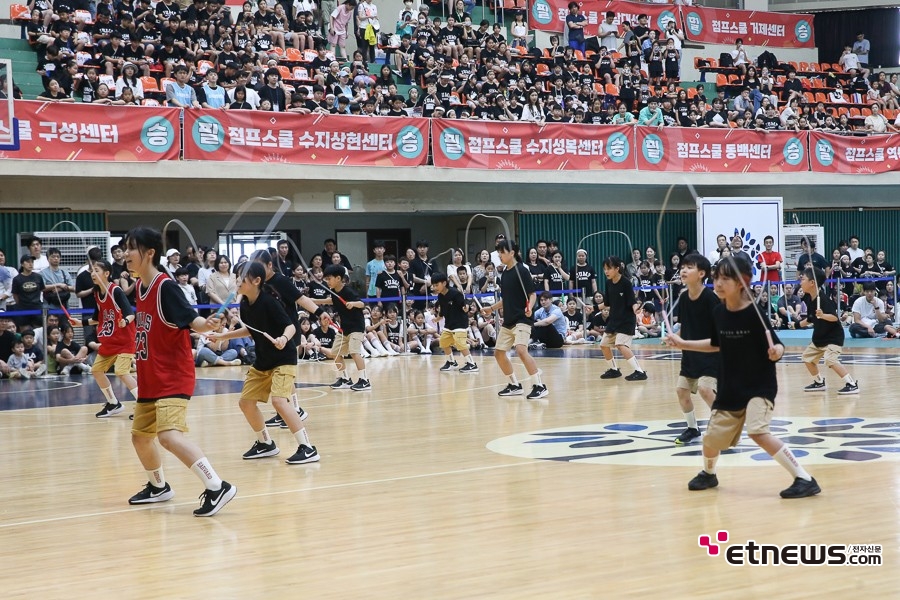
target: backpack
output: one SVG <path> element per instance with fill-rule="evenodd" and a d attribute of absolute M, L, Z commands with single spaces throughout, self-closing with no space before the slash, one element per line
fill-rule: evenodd
<path fill-rule="evenodd" d="M 734 63 L 733 58 L 731 54 L 727 52 L 720 53 L 719 64 L 720 67 L 733 67 Z"/>
<path fill-rule="evenodd" d="M 777 59 L 774 54 L 768 51 L 765 51 L 759 55 L 757 61 L 758 67 L 760 68 L 767 67 L 770 71 L 774 70 L 778 67 L 778 63 Z"/>

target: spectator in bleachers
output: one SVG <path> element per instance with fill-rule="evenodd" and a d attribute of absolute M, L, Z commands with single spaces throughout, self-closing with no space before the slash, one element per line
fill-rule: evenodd
<path fill-rule="evenodd" d="M 865 130 L 869 133 L 886 133 L 889 127 L 893 129 L 886 118 L 881 112 L 878 102 L 870 104 L 871 114 L 865 117 Z"/>
<path fill-rule="evenodd" d="M 865 37 L 864 32 L 861 31 L 856 33 L 856 39 L 853 44 L 851 51 L 857 55 L 860 65 L 864 69 L 868 69 L 869 63 L 870 42 Z"/>
<path fill-rule="evenodd" d="M 663 115 L 661 110 L 659 107 L 659 100 L 655 97 L 650 97 L 646 106 L 641 109 L 637 120 L 637 124 L 640 125 L 662 127 L 664 126 Z"/>

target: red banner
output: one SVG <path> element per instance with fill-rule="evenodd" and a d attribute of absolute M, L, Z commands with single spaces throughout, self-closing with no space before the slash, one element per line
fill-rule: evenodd
<path fill-rule="evenodd" d="M 435 166 L 449 168 L 564 170 L 592 170 L 635 169 L 635 160 L 633 154 L 633 134 L 631 126 L 601 126 L 578 124 L 549 124 L 542 126 L 530 123 L 508 123 L 435 119 L 432 124 L 432 153 Z"/>
<path fill-rule="evenodd" d="M 73 103 L 48 103 L 32 101 L 15 101 L 14 113 L 19 122 L 20 150 L 4 152 L 6 158 L 81 161 L 127 162 L 152 162 L 164 160 L 177 160 L 180 148 L 179 111 L 173 108 L 125 106 L 108 106 Z M 7 128 L 6 124 L 0 121 L 0 128 Z"/>
<path fill-rule="evenodd" d="M 808 14 L 792 14 L 758 11 L 750 11 L 684 6 L 682 10 L 686 37 L 691 40 L 705 43 L 726 44 L 734 44 L 737 38 L 742 38 L 744 45 L 766 46 L 777 48 L 815 48 L 813 24 L 814 15 Z"/>
<path fill-rule="evenodd" d="M 416 166 L 426 164 L 428 145 L 428 119 L 323 115 L 311 115 L 235 110 L 230 111 L 185 109 L 184 130 L 185 159 L 254 162 L 277 162 L 297 164 L 369 166 Z"/>
<path fill-rule="evenodd" d="M 636 145 L 637 169 L 644 170 L 694 172 L 729 172 L 733 173 L 762 172 L 806 172 L 809 168 L 807 155 L 808 139 L 807 133 L 779 132 L 767 133 L 734 129 L 717 129 L 636 127 Z"/>
<path fill-rule="evenodd" d="M 663 31 L 670 20 L 681 21 L 676 12 L 679 7 L 617 0 L 585 0 L 580 2 L 582 14 L 588 19 L 584 31 L 586 37 L 597 36 L 599 25 L 605 18 L 606 11 L 616 12 L 615 24 L 620 26 L 619 31 L 621 35 L 621 23 L 628 20 L 633 26 L 638 24 L 638 15 L 645 14 L 649 16 L 647 27 Z M 568 6 L 569 0 L 531 0 L 531 14 L 530 25 L 537 30 L 555 32 L 566 32 L 565 18 L 569 13 Z"/>
<path fill-rule="evenodd" d="M 900 170 L 900 135 L 895 134 L 885 135 L 872 135 L 864 137 L 845 136 L 830 134 L 815 131 L 810 133 L 809 147 L 811 168 L 812 172 L 855 174 L 873 174 Z"/>

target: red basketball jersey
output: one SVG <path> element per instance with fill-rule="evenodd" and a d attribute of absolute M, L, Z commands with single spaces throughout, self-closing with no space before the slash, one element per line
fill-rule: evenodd
<path fill-rule="evenodd" d="M 120 289 L 117 284 L 111 283 L 108 288 L 105 297 L 101 297 L 100 293 L 95 291 L 94 295 L 97 306 L 98 317 L 97 334 L 98 341 L 101 345 L 99 354 L 103 356 L 111 356 L 121 354 L 134 354 L 136 329 L 134 323 L 130 323 L 123 329 L 118 325 L 123 317 L 122 309 L 116 304 L 114 297 L 115 291 Z"/>
<path fill-rule="evenodd" d="M 153 401 L 165 398 L 190 398 L 193 393 L 195 384 L 195 370 L 189 329 L 181 329 L 164 319 L 161 306 L 161 287 L 165 285 L 177 287 L 177 283 L 164 273 L 158 273 L 145 292 L 141 292 L 142 281 L 137 281 L 136 352 L 137 375 L 139 391 L 139 401 Z"/>

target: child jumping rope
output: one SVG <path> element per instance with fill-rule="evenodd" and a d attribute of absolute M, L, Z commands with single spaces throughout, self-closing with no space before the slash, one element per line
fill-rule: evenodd
<path fill-rule="evenodd" d="M 440 313 L 444 318 L 444 328 L 440 334 L 439 343 L 441 348 L 448 357 L 447 362 L 439 369 L 444 372 L 457 369 L 458 365 L 453 356 L 453 346 L 461 353 L 466 363 L 458 372 L 463 373 L 478 373 L 478 367 L 469 351 L 467 336 L 468 322 L 467 303 L 463 294 L 456 288 L 449 287 L 447 275 L 438 271 L 431 278 L 433 290 L 437 295 L 437 301 L 440 308 Z"/>
<path fill-rule="evenodd" d="M 364 338 L 365 324 L 362 310 L 365 305 L 353 290 L 344 285 L 345 268 L 340 265 L 329 265 L 324 272 L 325 280 L 330 288 L 340 299 L 333 303 L 339 317 L 342 332 L 338 334 L 334 344 L 334 350 L 336 354 L 335 364 L 338 371 L 338 379 L 331 385 L 332 389 L 350 389 L 354 391 L 370 391 L 372 387 L 366 375 L 365 362 L 360 354 Z M 358 379 L 356 383 L 352 382 L 347 373 L 344 358 L 348 353 L 352 358 L 358 371 Z"/>

